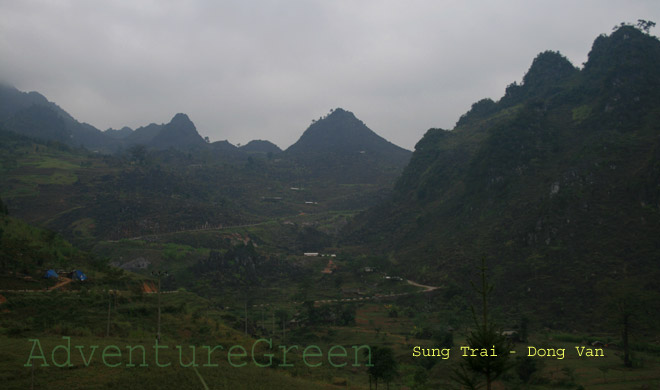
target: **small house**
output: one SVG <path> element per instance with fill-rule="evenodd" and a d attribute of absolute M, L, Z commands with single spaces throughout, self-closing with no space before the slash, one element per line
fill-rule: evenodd
<path fill-rule="evenodd" d="M 512 330 L 508 330 L 506 331 L 502 331 L 501 334 L 503 336 L 508 340 L 515 342 L 521 341 L 520 340 L 519 333 L 516 331 Z"/>
<path fill-rule="evenodd" d="M 71 279 L 75 281 L 83 281 L 87 280 L 87 276 L 80 270 L 73 270 L 71 274 Z"/>

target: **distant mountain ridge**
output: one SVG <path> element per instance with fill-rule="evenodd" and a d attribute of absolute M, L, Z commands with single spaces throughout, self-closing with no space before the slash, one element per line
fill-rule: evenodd
<path fill-rule="evenodd" d="M 250 153 L 271 153 L 275 154 L 283 151 L 276 145 L 269 141 L 265 140 L 253 140 L 244 145 L 240 146 L 240 150 Z"/>
<path fill-rule="evenodd" d="M 196 127 L 187 115 L 182 113 L 176 114 L 170 122 L 161 125 L 153 123 L 134 130 L 126 126 L 119 130 L 109 129 L 102 131 L 89 124 L 79 122 L 56 104 L 51 102 L 45 97 L 37 92 L 22 92 L 12 86 L 0 85 L 0 123 L 5 129 L 37 139 L 58 141 L 73 146 L 83 146 L 89 149 L 111 153 L 135 145 L 143 145 L 151 149 L 165 149 L 172 148 L 184 150 L 195 148 L 202 148 L 207 146 L 206 142 L 197 131 Z"/>
<path fill-rule="evenodd" d="M 338 108 L 316 121 L 304 131 L 299 140 L 284 151 L 268 140 L 254 140 L 238 148 L 227 141 L 207 142 L 198 132 L 194 124 L 186 114 L 178 113 L 167 123 L 160 124 L 152 123 L 134 130 L 126 126 L 119 130 L 109 129 L 103 132 L 88 124 L 80 123 L 58 106 L 36 92 L 24 93 L 13 87 L 1 86 L 0 91 L 0 126 L 7 130 L 41 140 L 53 140 L 77 147 L 82 146 L 91 150 L 107 153 L 119 152 L 140 144 L 151 150 L 179 149 L 184 151 L 197 150 L 218 153 L 228 160 L 246 161 L 250 155 L 273 157 L 274 153 L 298 166 L 306 178 L 328 179 L 343 183 L 388 183 L 401 172 L 410 159 L 411 152 L 389 142 L 370 129 L 351 112 Z"/>
<path fill-rule="evenodd" d="M 278 146 L 267 140 L 253 140 L 239 148 L 226 141 L 220 141 L 209 143 L 199 134 L 194 124 L 186 114 L 178 113 L 167 123 L 160 124 L 152 123 L 134 130 L 128 127 L 124 127 L 118 130 L 112 128 L 102 131 L 88 124 L 79 122 L 58 106 L 37 92 L 22 92 L 12 86 L 0 85 L 0 123 L 5 129 L 37 139 L 52 140 L 75 146 L 83 146 L 89 149 L 112 153 L 136 145 L 143 145 L 150 149 L 162 150 L 172 148 L 183 150 L 206 148 L 219 152 L 228 153 L 228 157 L 237 157 L 244 153 L 277 154 L 283 152 Z M 286 155 L 309 160 L 324 158 L 331 160 L 327 154 L 341 155 L 354 159 L 356 154 L 369 154 L 367 160 L 375 158 L 400 169 L 408 162 L 411 152 L 397 146 L 385 140 L 367 127 L 350 112 L 339 108 L 315 122 L 305 131 L 297 142 L 286 150 Z"/>
<path fill-rule="evenodd" d="M 133 129 L 129 127 L 126 126 L 118 130 L 110 128 L 105 130 L 104 134 L 117 139 L 122 139 L 129 136 L 129 135 L 133 133 Z"/>

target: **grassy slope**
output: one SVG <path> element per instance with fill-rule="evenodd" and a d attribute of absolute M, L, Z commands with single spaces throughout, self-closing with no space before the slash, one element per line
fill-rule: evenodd
<path fill-rule="evenodd" d="M 30 368 L 22 367 L 30 353 L 30 338 L 39 338 L 47 354 L 62 341 L 61 336 L 70 336 L 74 345 L 144 345 L 149 348 L 156 326 L 156 294 L 141 294 L 134 283 L 121 283 L 122 294 L 112 300 L 111 337 L 105 338 L 108 296 L 104 290 L 113 286 L 93 280 L 89 283 L 70 286 L 71 292 L 35 293 L 2 293 L 8 301 L 0 306 L 3 313 L 0 323 L 0 368 L 0 375 L 9 388 L 25 388 L 31 383 Z M 428 371 L 430 387 L 448 387 L 452 367 L 458 363 L 459 346 L 463 340 L 466 306 L 443 291 L 397 298 L 386 298 L 381 301 L 352 303 L 357 309 L 356 326 L 321 325 L 298 328 L 287 326 L 285 337 L 278 319 L 273 330 L 271 316 L 278 310 L 285 310 L 290 314 L 304 311 L 301 305 L 291 303 L 292 297 L 300 294 L 301 284 L 291 284 L 276 287 L 276 293 L 256 294 L 259 298 L 254 304 L 267 304 L 248 309 L 251 330 L 255 324 L 260 337 L 274 337 L 274 344 L 320 345 L 325 352 L 332 344 L 386 346 L 394 349 L 400 373 L 394 384 L 411 386 L 423 362 L 410 356 L 412 345 L 432 346 L 433 342 L 423 335 L 425 327 L 437 328 L 448 324 L 457 327 L 451 361 L 438 361 Z M 243 306 L 219 309 L 229 303 L 224 295 L 205 299 L 191 293 L 179 292 L 162 296 L 164 341 L 169 345 L 251 345 L 257 336 L 245 337 L 242 332 Z M 150 368 L 105 368 L 98 359 L 92 367 L 85 367 L 74 352 L 74 368 L 41 367 L 35 370 L 35 383 L 53 388 L 164 387 L 201 388 L 201 383 L 193 370 L 179 367 L 157 368 L 149 360 Z M 295 368 L 266 369 L 249 366 L 239 369 L 222 362 L 218 368 L 200 367 L 198 371 L 211 388 L 337 388 L 330 383 L 346 379 L 352 388 L 368 388 L 365 368 L 307 368 L 294 356 Z M 544 360 L 543 367 L 534 375 L 532 389 L 573 388 L 578 384 L 605 389 L 631 385 L 654 384 L 660 379 L 658 357 L 652 353 L 636 352 L 645 367 L 627 371 L 619 369 L 621 360 L 611 351 L 605 360 L 583 361 L 572 358 L 560 361 Z M 340 269 L 328 277 L 319 273 L 327 259 L 299 259 L 306 262 L 305 279 L 310 281 L 309 299 L 343 297 L 336 287 L 360 287 L 368 295 L 409 290 L 387 285 L 377 273 L 365 274 L 358 271 L 365 265 L 378 266 L 380 260 L 373 258 L 339 258 L 335 259 Z M 530 345 L 572 346 L 590 338 L 573 335 L 554 335 L 540 330 L 536 323 Z M 212 232 L 167 236 L 179 244 L 153 243 L 148 245 L 162 245 L 161 251 L 194 248 L 181 244 L 201 235 L 199 242 L 214 242 L 205 237 Z M 244 235 L 268 237 L 268 227 L 245 228 Z M 518 383 L 513 371 L 506 379 L 507 387 Z M 177 361 L 176 351 L 168 351 L 165 355 L 168 360 Z M 259 289 L 267 293 L 273 285 L 265 285 Z M 200 350 L 197 359 L 205 360 L 204 350 Z M 616 337 L 601 335 L 605 341 Z M 139 249 L 144 243 L 132 243 Z M 272 243 L 264 240 L 264 248 Z M 92 277 L 103 279 L 101 274 Z"/>
<path fill-rule="evenodd" d="M 36 367 L 35 382 L 39 387 L 77 389 L 108 388 L 108 387 L 157 389 L 164 388 L 202 388 L 202 384 L 193 369 L 180 367 L 176 345 L 183 346 L 184 362 L 190 362 L 189 345 L 222 345 L 226 346 L 243 345 L 249 349 L 254 341 L 208 317 L 199 316 L 199 311 L 206 307 L 203 301 L 191 295 L 164 295 L 163 340 L 160 344 L 170 346 L 159 358 L 160 363 L 173 362 L 172 366 L 163 368 L 156 366 L 153 347 L 156 296 L 121 298 L 119 305 L 113 308 L 111 337 L 104 337 L 107 300 L 106 296 L 44 293 L 27 297 L 16 294 L 8 294 L 2 329 L 12 337 L 0 336 L 2 347 L 0 377 L 8 389 L 27 388 L 31 382 L 31 369 L 23 366 L 30 355 L 33 344 L 28 339 L 39 339 L 51 367 Z M 326 384 L 292 377 L 289 371 L 255 367 L 251 364 L 242 368 L 231 367 L 221 352 L 217 352 L 219 367 L 199 367 L 198 372 L 210 388 L 240 388 L 249 389 L 284 388 L 300 389 L 317 388 L 332 388 Z M 72 346 L 72 368 L 63 369 L 52 366 L 51 352 L 54 346 L 64 342 L 60 335 L 71 337 L 71 344 L 84 346 L 87 353 L 90 346 L 99 344 L 100 348 L 91 366 L 86 367 L 78 351 Z M 101 360 L 101 350 L 108 345 L 117 345 L 126 353 L 125 345 L 143 345 L 147 350 L 147 363 L 150 367 L 124 367 L 129 361 L 128 356 L 108 361 L 121 361 L 122 365 L 116 368 L 106 367 Z M 4 328 L 12 318 L 28 318 L 30 329 Z M 207 361 L 206 349 L 197 349 L 197 361 L 204 365 Z M 46 316 L 53 320 L 55 324 L 38 325 Z M 55 356 L 60 361 L 65 358 L 63 353 Z M 220 314 L 207 312 L 212 318 Z"/>
<path fill-rule="evenodd" d="M 113 306 L 111 337 L 104 337 L 107 302 L 106 296 L 58 294 L 51 297 L 44 293 L 30 298 L 17 294 L 9 294 L 2 322 L 0 376 L 8 389 L 29 387 L 31 368 L 24 367 L 33 344 L 28 339 L 38 338 L 50 364 L 52 347 L 63 343 L 62 335 L 71 336 L 72 345 L 83 345 L 87 354 L 91 345 L 116 345 L 123 349 L 121 363 L 127 364 L 125 345 L 144 345 L 148 350 L 153 344 L 156 305 L 154 295 L 120 297 L 118 307 Z M 37 367 L 35 371 L 35 384 L 51 388 L 163 388 L 203 388 L 193 369 L 179 367 L 175 345 L 183 345 L 184 356 L 190 358 L 189 345 L 198 345 L 197 363 L 206 363 L 206 351 L 200 345 L 241 345 L 250 347 L 254 340 L 219 323 L 222 313 L 208 308 L 203 300 L 188 293 L 163 295 L 163 344 L 171 347 L 161 354 L 160 362 L 173 361 L 173 366 L 161 368 L 155 366 L 153 353 L 147 352 L 149 368 L 105 367 L 97 354 L 90 367 L 85 367 L 76 348 L 72 347 L 73 368 Z M 638 356 L 645 366 L 629 370 L 621 369 L 619 350 L 606 348 L 604 358 L 585 359 L 577 356 L 573 347 L 583 345 L 587 337 L 539 332 L 528 343 L 516 345 L 519 357 L 527 353 L 527 345 L 548 348 L 567 348 L 566 359 L 537 359 L 538 370 L 533 375 L 528 389 L 572 389 L 579 385 L 597 389 L 608 389 L 657 384 L 660 380 L 660 361 L 656 354 L 639 352 Z M 289 331 L 284 342 L 277 327 L 274 345 L 318 345 L 325 351 L 334 344 L 384 346 L 393 347 L 401 375 L 394 382 L 399 385 L 411 385 L 422 361 L 411 356 L 412 345 L 433 346 L 432 341 L 414 337 L 416 319 L 405 316 L 394 318 L 388 315 L 390 308 L 405 302 L 367 303 L 359 307 L 356 327 L 327 327 Z M 273 389 L 337 388 L 330 384 L 338 378 L 347 379 L 351 388 L 368 388 L 364 368 L 331 368 L 326 365 L 316 368 L 305 368 L 299 357 L 293 356 L 294 368 L 258 368 L 250 364 L 242 369 L 229 366 L 223 354 L 219 352 L 218 367 L 199 367 L 198 371 L 210 388 Z M 430 377 L 428 384 L 437 389 L 449 386 L 452 367 L 460 361 L 460 347 L 465 341 L 457 330 L 449 360 L 434 359 L 428 372 Z M 50 313 L 55 323 L 42 329 L 18 330 L 5 328 L 8 318 L 29 318 L 39 323 L 45 316 L 28 317 L 39 311 Z M 507 387 L 521 385 L 512 371 L 504 380 Z M 56 358 L 62 362 L 63 354 L 59 351 Z"/>

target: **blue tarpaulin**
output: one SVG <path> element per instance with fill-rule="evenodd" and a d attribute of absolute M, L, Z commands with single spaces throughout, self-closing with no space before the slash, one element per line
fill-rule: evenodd
<path fill-rule="evenodd" d="M 74 270 L 73 272 L 72 279 L 75 280 L 79 281 L 83 281 L 87 279 L 87 276 L 80 270 Z"/>
<path fill-rule="evenodd" d="M 44 278 L 48 278 L 46 279 L 53 278 L 57 278 L 59 277 L 57 273 L 52 269 L 50 269 L 44 274 Z"/>

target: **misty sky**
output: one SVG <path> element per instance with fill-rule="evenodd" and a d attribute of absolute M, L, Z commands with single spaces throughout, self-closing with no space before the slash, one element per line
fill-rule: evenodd
<path fill-rule="evenodd" d="M 520 81 L 536 55 L 545 50 L 558 50 L 579 67 L 586 59 L 593 40 L 601 33 L 609 34 L 615 24 L 646 19 L 660 23 L 660 1 L 559 1 L 469 1 L 307 0 L 271 1 L 253 0 L 127 1 L 0 0 L 0 79 L 24 91 L 37 90 L 78 119 L 102 129 L 167 122 L 178 112 L 188 113 L 202 136 L 209 136 L 212 141 L 226 139 L 235 144 L 255 139 L 269 139 L 283 149 L 294 143 L 311 122 L 337 106 L 353 112 L 373 130 L 398 145 L 411 149 L 429 127 L 451 128 L 472 103 L 486 96 L 498 100 L 510 82 Z"/>

